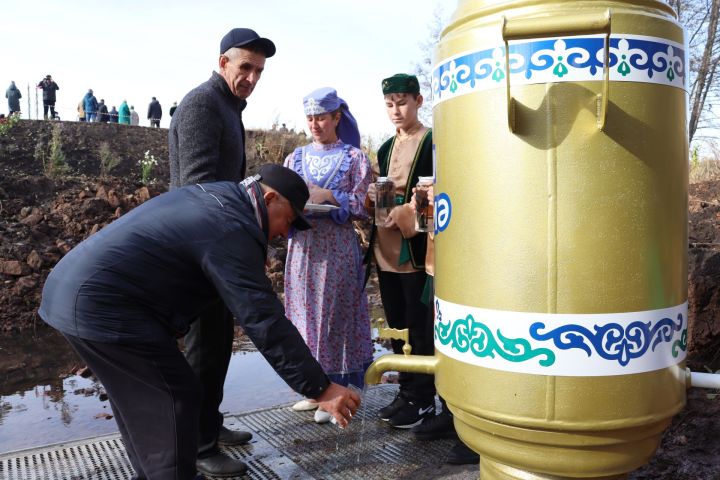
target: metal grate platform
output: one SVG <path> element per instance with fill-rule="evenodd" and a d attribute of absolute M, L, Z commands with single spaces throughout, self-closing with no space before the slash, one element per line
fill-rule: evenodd
<path fill-rule="evenodd" d="M 397 385 L 382 385 L 368 389 L 361 408 L 348 429 L 342 430 L 331 423 L 320 425 L 313 421 L 313 412 L 295 412 L 285 406 L 228 416 L 224 422 L 228 428 L 253 431 L 253 441 L 248 445 L 224 448 L 228 454 L 247 463 L 249 467 L 248 475 L 240 478 L 258 480 L 298 480 L 315 479 L 338 480 L 344 479 L 383 480 L 415 477 L 415 473 L 443 464 L 446 453 L 453 444 L 452 440 L 417 442 L 409 432 L 391 428 L 376 417 L 377 410 L 390 402 L 397 391 Z M 0 478 L 4 480 L 107 480 L 129 479 L 133 474 L 120 435 L 113 435 L 12 453 L 0 457 Z"/>

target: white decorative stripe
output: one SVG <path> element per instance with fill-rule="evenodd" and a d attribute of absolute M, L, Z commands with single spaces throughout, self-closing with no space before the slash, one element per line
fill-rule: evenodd
<path fill-rule="evenodd" d="M 511 87 L 529 84 L 592 81 L 602 81 L 604 61 L 604 35 L 599 35 L 579 36 L 515 41 L 509 42 L 510 56 Z M 666 85 L 687 91 L 688 62 L 685 48 L 676 42 L 662 38 L 624 34 L 614 34 L 610 38 L 609 78 L 611 82 L 639 82 Z M 432 82 L 433 106 L 455 97 L 479 91 L 506 87 L 505 74 L 505 47 L 500 43 L 453 56 L 434 66 Z"/>
<path fill-rule="evenodd" d="M 469 364 L 505 371 L 530 374 L 561 376 L 602 376 L 635 374 L 663 369 L 677 364 L 685 359 L 687 346 L 687 303 L 657 310 L 607 314 L 556 314 L 517 312 L 485 309 L 457 304 L 435 297 L 435 347 L 444 355 Z"/>
<path fill-rule="evenodd" d="M 304 108 L 305 115 L 318 115 L 323 114 L 328 112 L 322 105 L 313 98 L 309 98 L 305 103 Z"/>

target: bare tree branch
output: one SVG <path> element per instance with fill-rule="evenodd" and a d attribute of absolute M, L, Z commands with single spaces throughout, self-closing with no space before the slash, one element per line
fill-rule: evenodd
<path fill-rule="evenodd" d="M 697 71 L 695 82 L 691 91 L 691 111 L 689 123 L 689 140 L 692 141 L 697 129 L 700 118 L 702 114 L 707 96 L 713 84 L 715 73 L 720 57 L 713 58 L 713 53 L 718 35 L 718 21 L 720 17 L 720 1 L 712 1 L 709 10 L 707 26 L 707 34 L 705 45 Z"/>
<path fill-rule="evenodd" d="M 426 124 L 432 124 L 432 107 L 431 103 L 432 87 L 432 77 L 433 55 L 435 47 L 438 42 L 444 26 L 447 22 L 447 16 L 442 5 L 442 3 L 438 2 L 433 12 L 433 16 L 427 26 L 428 30 L 427 37 L 420 45 L 423 55 L 419 63 L 415 63 L 415 74 L 418 78 L 421 88 L 421 92 L 426 100 L 418 113 L 421 120 Z"/>

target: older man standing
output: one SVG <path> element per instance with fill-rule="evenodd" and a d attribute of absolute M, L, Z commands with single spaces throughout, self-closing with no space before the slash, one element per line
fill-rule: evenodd
<path fill-rule="evenodd" d="M 221 39 L 218 66 L 219 73 L 213 72 L 210 79 L 189 92 L 180 103 L 172 118 L 169 133 L 170 189 L 190 184 L 224 180 L 237 182 L 245 178 L 246 162 L 244 145 L 245 132 L 242 120 L 242 112 L 264 69 L 266 58 L 273 56 L 276 50 L 273 42 L 246 28 L 234 28 Z M 219 303 L 205 310 L 193 324 L 185 338 L 186 358 L 200 381 L 203 391 L 199 429 L 198 470 L 208 475 L 229 476 L 242 472 L 244 464 L 221 453 L 217 444 L 234 445 L 248 442 L 252 437 L 250 433 L 230 430 L 222 425 L 223 417 L 219 410 L 223 395 L 223 388 L 232 351 L 234 328 L 232 315 L 224 304 Z"/>

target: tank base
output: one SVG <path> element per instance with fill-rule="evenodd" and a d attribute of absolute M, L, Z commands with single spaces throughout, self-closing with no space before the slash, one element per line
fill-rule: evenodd
<path fill-rule="evenodd" d="M 627 474 L 614 475 L 598 477 L 577 477 L 559 476 L 537 473 L 512 467 L 498 462 L 491 459 L 481 457 L 480 464 L 480 480 L 561 480 L 582 478 L 588 480 L 624 480 L 628 478 Z"/>

